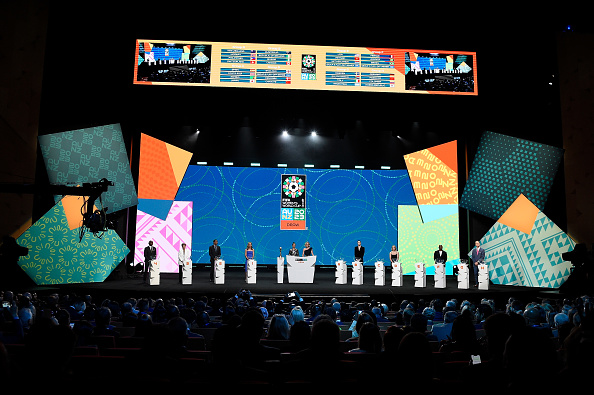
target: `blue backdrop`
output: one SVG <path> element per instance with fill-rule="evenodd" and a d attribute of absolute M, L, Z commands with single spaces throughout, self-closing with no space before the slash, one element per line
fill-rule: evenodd
<path fill-rule="evenodd" d="M 223 259 L 229 264 L 241 264 L 245 262 L 244 251 L 249 240 L 253 244 L 258 264 L 276 264 L 276 259 L 279 255 L 279 247 L 283 247 L 283 256 L 287 254 L 293 241 L 301 251 L 305 242 L 309 241 L 320 265 L 335 265 L 335 261 L 341 258 L 350 263 L 354 258 L 353 253 L 358 239 L 366 248 L 365 263 L 372 266 L 377 259 L 382 259 L 388 265 L 388 255 L 392 245 L 397 245 L 398 235 L 398 205 L 416 205 L 416 199 L 406 170 L 359 170 L 337 169 L 189 166 L 176 196 L 178 201 L 193 201 L 192 260 L 198 263 L 209 263 L 208 248 L 216 237 L 220 245 Z M 308 230 L 280 230 L 280 211 L 282 174 L 304 174 L 307 178 L 306 192 L 307 206 L 306 217 Z"/>

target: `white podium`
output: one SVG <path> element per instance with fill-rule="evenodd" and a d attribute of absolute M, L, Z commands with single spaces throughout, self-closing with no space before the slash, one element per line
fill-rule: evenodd
<path fill-rule="evenodd" d="M 363 283 L 363 264 L 359 261 L 354 261 L 352 264 L 352 284 L 355 285 L 362 285 Z"/>
<path fill-rule="evenodd" d="M 402 286 L 403 284 L 403 278 L 402 267 L 400 262 L 396 261 L 397 262 L 392 262 L 391 267 L 392 265 L 392 286 Z"/>
<path fill-rule="evenodd" d="M 159 285 L 160 281 L 160 270 L 159 261 L 157 260 L 152 260 L 150 264 L 149 273 L 149 285 Z"/>
<path fill-rule="evenodd" d="M 191 285 L 192 283 L 192 263 L 190 259 L 186 259 L 182 266 L 182 284 L 185 285 Z"/>
<path fill-rule="evenodd" d="M 277 257 L 277 283 L 283 283 L 284 275 L 284 261 L 285 261 L 284 257 Z"/>
<path fill-rule="evenodd" d="M 435 263 L 434 286 L 436 288 L 445 288 L 446 286 L 445 266 L 445 262 L 441 261 L 436 261 Z"/>
<path fill-rule="evenodd" d="M 483 263 L 482 263 L 477 266 L 479 271 L 478 272 L 478 289 L 484 290 L 488 290 L 489 288 L 489 269 L 487 264 Z"/>
<path fill-rule="evenodd" d="M 385 284 L 385 269 L 384 262 L 382 261 L 376 261 L 375 264 L 374 282 L 375 286 L 384 286 Z"/>
<path fill-rule="evenodd" d="M 458 266 L 458 273 L 457 277 L 458 283 L 458 288 L 461 289 L 468 289 L 469 287 L 469 267 L 467 262 L 461 262 Z"/>
<path fill-rule="evenodd" d="M 313 283 L 314 279 L 315 270 L 316 256 L 309 256 L 301 257 L 288 255 L 286 256 L 288 279 L 289 283 Z"/>
<path fill-rule="evenodd" d="M 246 282 L 249 284 L 255 284 L 256 282 L 257 262 L 257 261 L 253 259 L 249 259 L 247 263 L 247 273 Z"/>
<path fill-rule="evenodd" d="M 414 275 L 415 287 L 426 287 L 426 273 L 425 264 L 422 262 L 417 262 L 415 265 L 415 273 Z"/>
<path fill-rule="evenodd" d="M 348 280 L 347 281 L 348 275 L 348 268 L 346 262 L 343 260 L 337 260 L 336 262 L 335 281 L 336 284 L 347 284 Z"/>
<path fill-rule="evenodd" d="M 221 259 L 218 259 L 214 261 L 215 267 L 215 274 L 214 283 L 217 284 L 224 284 L 225 282 L 225 261 Z"/>

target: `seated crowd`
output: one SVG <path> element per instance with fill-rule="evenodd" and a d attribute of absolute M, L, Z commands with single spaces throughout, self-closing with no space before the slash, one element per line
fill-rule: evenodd
<path fill-rule="evenodd" d="M 96 379 L 108 369 L 110 383 L 129 384 L 140 378 L 154 383 L 198 385 L 264 384 L 281 386 L 303 384 L 329 385 L 334 388 L 415 389 L 463 389 L 471 391 L 525 391 L 559 389 L 579 379 L 592 368 L 593 340 L 590 299 L 586 296 L 570 300 L 546 300 L 524 303 L 511 297 L 504 306 L 496 306 L 493 300 L 403 300 L 390 306 L 375 300 L 349 302 L 336 299 L 303 301 L 300 297 L 259 300 L 245 289 L 227 300 L 204 297 L 197 299 L 131 298 L 119 301 L 106 299 L 97 304 L 91 296 L 49 294 L 43 297 L 27 292 L 21 294 L 5 291 L 1 293 L 2 307 L 0 318 L 0 376 L 6 380 L 38 379 L 67 384 Z"/>

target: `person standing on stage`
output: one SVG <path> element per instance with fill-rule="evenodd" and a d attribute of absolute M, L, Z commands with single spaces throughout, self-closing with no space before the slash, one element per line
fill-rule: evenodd
<path fill-rule="evenodd" d="M 313 251 L 312 247 L 311 247 L 309 242 L 305 242 L 305 245 L 302 254 L 302 256 L 313 256 Z"/>
<path fill-rule="evenodd" d="M 186 248 L 186 243 L 182 243 L 180 249 L 178 253 L 179 281 L 180 285 L 182 283 L 183 271 L 183 266 L 186 261 L 186 260 L 190 259 L 191 255 L 191 253 L 190 249 Z"/>
<path fill-rule="evenodd" d="M 221 256 L 221 249 L 219 245 L 218 247 L 218 240 L 214 238 L 213 243 L 209 248 L 210 264 L 211 264 L 210 271 L 210 282 L 214 281 L 215 261 L 216 260 Z"/>
<path fill-rule="evenodd" d="M 393 245 L 389 255 L 390 262 L 398 262 L 399 260 L 399 253 L 397 250 L 395 245 Z"/>
<path fill-rule="evenodd" d="M 443 250 L 443 246 L 441 245 L 439 245 L 437 250 L 434 252 L 434 262 L 441 261 L 444 263 L 447 261 L 447 252 Z"/>
<path fill-rule="evenodd" d="M 474 280 L 475 282 L 474 287 L 478 287 L 478 265 L 482 263 L 484 263 L 483 262 L 485 258 L 485 251 L 481 246 L 480 248 L 480 243 L 479 241 L 475 241 L 475 248 L 472 249 L 471 258 L 473 262 L 474 266 L 473 268 L 474 272 Z"/>
<path fill-rule="evenodd" d="M 144 252 L 144 256 L 145 260 L 144 263 L 144 267 L 143 282 L 146 283 L 147 279 L 147 275 L 150 267 L 151 261 L 156 259 L 156 249 L 153 245 L 153 241 L 151 240 L 150 240 L 147 247 L 145 247 Z"/>
<path fill-rule="evenodd" d="M 255 259 L 255 251 L 253 247 L 251 242 L 248 242 L 247 246 L 244 252 L 245 258 L 245 266 L 244 268 L 246 281 L 247 281 L 248 261 L 252 259 Z"/>
<path fill-rule="evenodd" d="M 299 256 L 299 251 L 296 247 L 296 243 L 294 242 L 293 241 L 291 249 L 289 250 L 289 254 L 287 255 L 294 256 Z"/>
<path fill-rule="evenodd" d="M 357 246 L 355 247 L 354 252 L 355 260 L 357 260 L 363 262 L 364 255 L 365 251 L 365 247 L 362 246 L 360 240 L 357 241 Z"/>

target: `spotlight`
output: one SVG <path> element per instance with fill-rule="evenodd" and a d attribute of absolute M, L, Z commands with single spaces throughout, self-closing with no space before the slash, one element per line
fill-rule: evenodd
<path fill-rule="evenodd" d="M 283 136 L 285 137 L 289 135 L 287 130 L 283 130 L 282 135 Z"/>
<path fill-rule="evenodd" d="M 311 132 L 311 136 L 317 136 L 317 132 L 315 130 Z"/>

